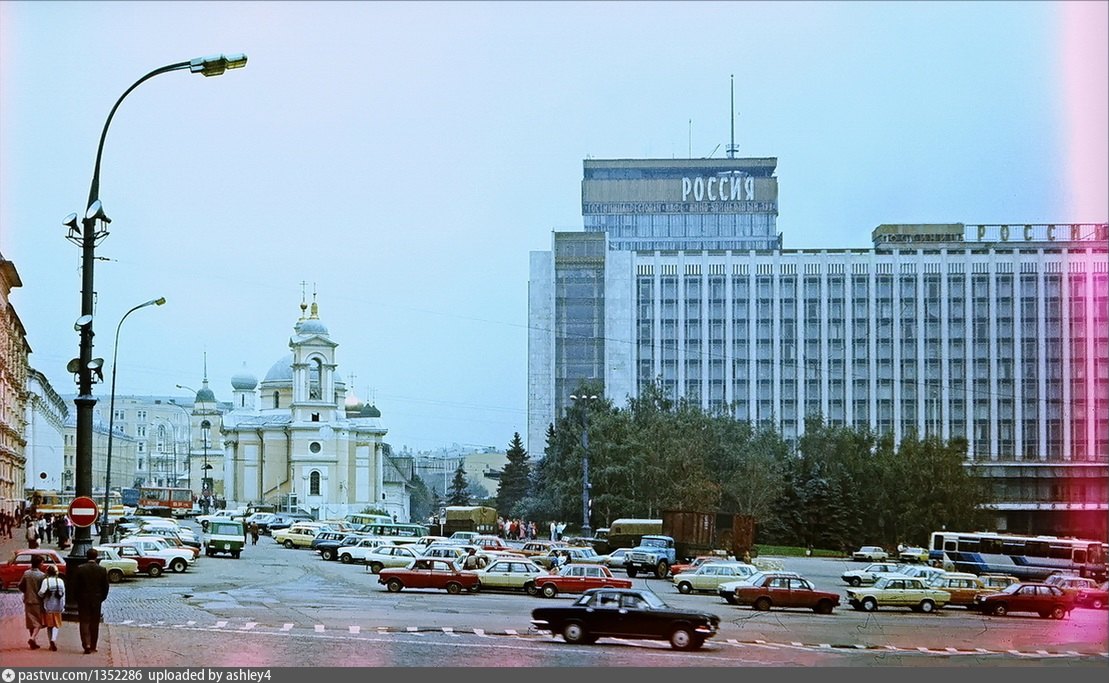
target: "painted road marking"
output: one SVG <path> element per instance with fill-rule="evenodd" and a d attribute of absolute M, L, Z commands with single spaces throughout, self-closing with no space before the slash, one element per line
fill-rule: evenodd
<path fill-rule="evenodd" d="M 314 631 L 318 633 L 323 633 L 325 630 L 325 626 L 321 624 L 316 624 L 314 627 Z"/>
<path fill-rule="evenodd" d="M 294 623 L 284 623 L 281 629 L 281 630 L 286 632 L 290 631 L 294 627 Z"/>
<path fill-rule="evenodd" d="M 487 637 L 484 629 L 476 628 L 474 630 L 474 634 L 480 637 Z"/>
<path fill-rule="evenodd" d="M 251 630 L 258 624 L 255 622 L 248 622 L 243 626 L 242 626 L 240 630 Z"/>
<path fill-rule="evenodd" d="M 348 630 L 352 634 L 359 634 L 360 632 L 360 626 L 356 625 L 351 625 Z"/>
<path fill-rule="evenodd" d="M 413 626 L 409 626 L 405 628 L 407 632 L 413 633 L 418 631 L 418 627 Z"/>
<path fill-rule="evenodd" d="M 221 620 L 216 622 L 215 627 L 217 629 L 221 629 L 227 626 L 228 622 L 224 620 Z"/>

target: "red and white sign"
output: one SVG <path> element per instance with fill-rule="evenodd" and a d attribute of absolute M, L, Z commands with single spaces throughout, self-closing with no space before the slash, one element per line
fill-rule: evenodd
<path fill-rule="evenodd" d="M 75 526 L 82 527 L 90 527 L 99 517 L 99 510 L 97 504 L 91 497 L 81 496 L 75 498 L 70 505 L 68 511 L 68 515 Z"/>

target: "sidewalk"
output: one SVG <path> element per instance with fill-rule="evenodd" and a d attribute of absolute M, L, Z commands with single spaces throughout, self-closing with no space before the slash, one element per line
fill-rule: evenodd
<path fill-rule="evenodd" d="M 38 634 L 37 641 L 42 648 L 32 651 L 28 644 L 28 633 L 25 627 L 22 596 L 19 591 L 7 590 L 0 593 L 0 661 L 6 667 L 61 667 L 76 668 L 113 666 L 112 645 L 112 632 L 107 624 L 101 624 L 97 652 L 84 656 L 77 622 L 63 621 L 57 640 L 58 651 L 48 650 L 49 639 L 44 631 Z M 26 542 L 21 538 L 6 539 L 0 537 L 0 562 L 7 562 L 15 551 L 26 548 Z M 56 543 L 42 543 L 39 547 L 57 550 Z M 64 557 L 68 554 L 68 550 L 58 552 Z M 12 536 L 20 536 L 14 530 Z"/>

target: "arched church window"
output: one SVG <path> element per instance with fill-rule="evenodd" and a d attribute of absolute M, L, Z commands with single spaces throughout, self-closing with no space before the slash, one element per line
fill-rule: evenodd
<path fill-rule="evenodd" d="M 278 391 L 274 391 L 273 396 L 273 408 L 276 408 L 275 409 L 279 407 L 279 395 Z"/>
<path fill-rule="evenodd" d="M 322 393 L 321 387 L 322 367 L 322 360 L 318 358 L 314 358 L 312 363 L 310 373 L 309 400 L 317 400 L 321 399 Z"/>
<path fill-rule="evenodd" d="M 241 406 L 239 407 L 245 407 L 245 395 L 240 397 L 241 399 Z"/>
<path fill-rule="evenodd" d="M 312 495 L 320 495 L 320 471 L 315 470 L 310 473 L 309 494 Z"/>

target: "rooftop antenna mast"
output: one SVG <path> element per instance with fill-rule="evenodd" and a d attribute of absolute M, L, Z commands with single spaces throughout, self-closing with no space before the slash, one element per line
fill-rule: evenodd
<path fill-rule="evenodd" d="M 734 160 L 738 147 L 735 142 L 735 121 L 734 98 L 734 73 L 731 76 L 731 141 L 727 148 L 727 157 Z"/>

